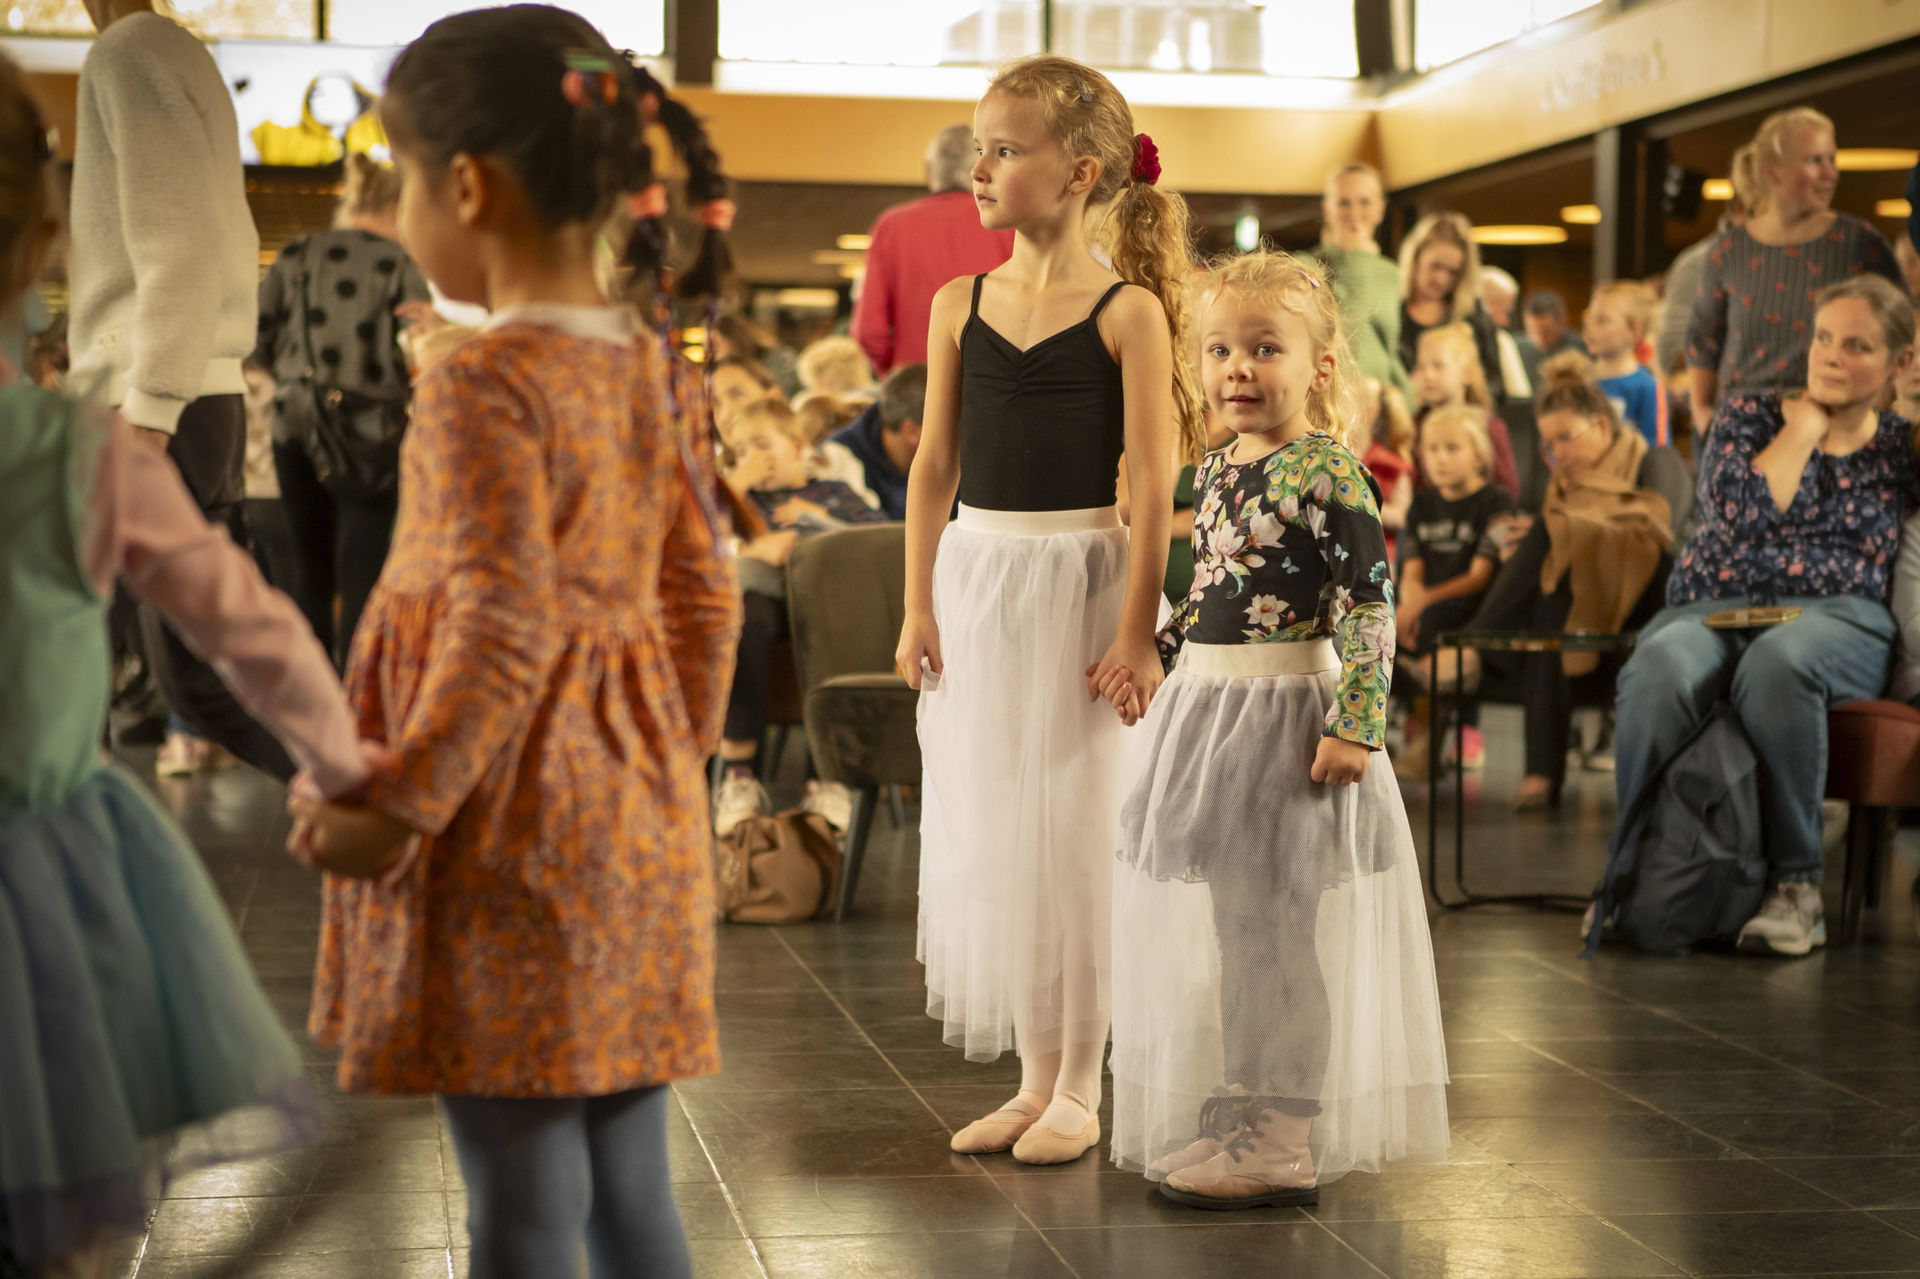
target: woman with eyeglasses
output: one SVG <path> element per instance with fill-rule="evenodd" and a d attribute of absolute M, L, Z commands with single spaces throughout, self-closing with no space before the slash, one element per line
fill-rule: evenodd
<path fill-rule="evenodd" d="M 1830 286 L 1817 297 L 1802 389 L 1731 398 L 1721 405 L 1700 457 L 1700 526 L 1677 557 L 1662 611 L 1644 628 L 1619 680 L 1616 720 L 1616 784 L 1623 814 L 1658 776 L 1719 699 L 1730 700 L 1758 761 L 1763 845 L 1773 881 L 1760 909 L 1738 934 L 1741 950 L 1801 956 L 1825 942 L 1821 803 L 1827 772 L 1827 711 L 1845 701 L 1880 697 L 1886 686 L 1896 626 L 1886 602 L 1903 521 L 1920 501 L 1911 423 L 1879 406 L 1914 356 L 1915 311 L 1903 290 L 1869 273 Z"/>
<path fill-rule="evenodd" d="M 1586 356 L 1570 351 L 1543 362 L 1535 404 L 1541 449 L 1550 474 L 1542 511 L 1495 579 L 1468 629 L 1619 633 L 1636 629 L 1659 609 L 1673 549 L 1686 535 L 1693 509 L 1692 481 L 1684 463 L 1671 447 L 1650 448 L 1641 433 L 1622 424 L 1612 400 L 1598 387 Z M 1573 704 L 1582 687 L 1613 679 L 1620 659 L 1591 651 L 1526 653 L 1506 674 L 1518 674 L 1525 708 L 1525 774 L 1513 802 L 1519 812 L 1557 806 L 1565 777 Z"/>

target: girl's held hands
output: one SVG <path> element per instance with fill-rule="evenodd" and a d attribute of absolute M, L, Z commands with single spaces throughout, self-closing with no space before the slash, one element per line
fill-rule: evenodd
<path fill-rule="evenodd" d="M 919 691 L 937 686 L 937 677 L 944 672 L 937 624 L 930 612 L 909 612 L 905 617 L 896 653 L 896 667 L 912 689 Z"/>
<path fill-rule="evenodd" d="M 288 812 L 296 819 L 286 847 L 291 855 L 311 868 L 347 877 L 380 879 L 383 887 L 390 886 L 407 870 L 418 847 L 413 829 L 397 819 L 363 805 L 364 789 L 328 802 L 310 776 L 302 772 L 289 786 Z M 361 742 L 368 768 L 375 774 L 392 766 L 392 753 L 378 742 Z"/>
<path fill-rule="evenodd" d="M 1367 748 L 1337 737 L 1322 737 L 1310 770 L 1310 779 L 1316 783 L 1337 786 L 1351 785 L 1363 779 L 1368 768 L 1371 751 Z"/>
<path fill-rule="evenodd" d="M 1131 726 L 1144 716 L 1165 677 L 1159 652 L 1152 635 L 1118 635 L 1100 660 L 1087 670 L 1089 701 L 1107 698 L 1115 707 L 1124 723 Z"/>

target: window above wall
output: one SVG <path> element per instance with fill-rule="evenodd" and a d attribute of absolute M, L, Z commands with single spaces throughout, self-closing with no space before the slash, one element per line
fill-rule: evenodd
<path fill-rule="evenodd" d="M 338 43 L 381 46 L 403 44 L 417 38 L 425 28 L 440 17 L 508 0 L 327 0 L 327 39 Z M 564 6 L 596 25 L 614 46 L 652 57 L 665 50 L 665 0 L 562 0 Z"/>
<path fill-rule="evenodd" d="M 210 40 L 285 40 L 310 42 L 320 38 L 333 43 L 375 47 L 405 44 L 440 17 L 504 0 L 326 0 L 323 32 L 320 0 L 171 0 L 169 10 L 198 34 Z M 665 51 L 665 0 L 568 0 L 567 6 L 598 26 L 615 46 L 655 57 Z M 0 35 L 89 36 L 95 33 L 81 0 L 0 0 Z"/>
<path fill-rule="evenodd" d="M 723 61 L 883 67 L 989 66 L 1047 48 L 1049 26 L 1052 50 L 1107 70 L 1176 73 L 1231 72 L 1292 77 L 1354 77 L 1357 63 L 1352 1 L 1252 0 L 1051 0 L 920 0 L 905 6 L 897 0 L 816 0 L 797 11 L 790 0 L 719 0 L 719 52 Z"/>
<path fill-rule="evenodd" d="M 172 12 L 199 34 L 207 38 L 313 39 L 316 32 L 317 0 L 173 0 Z M 95 33 L 81 0 L 0 0 L 0 34 L 90 36 Z"/>
<path fill-rule="evenodd" d="M 1599 7 L 1604 0 L 1414 0 L 1414 50 L 1417 69 L 1428 70 L 1470 55 L 1582 11 Z"/>

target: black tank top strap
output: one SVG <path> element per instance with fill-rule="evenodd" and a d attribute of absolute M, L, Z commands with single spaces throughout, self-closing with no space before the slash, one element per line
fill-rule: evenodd
<path fill-rule="evenodd" d="M 1107 290 L 1096 303 L 1088 318 L 1088 323 L 1097 323 L 1099 317 L 1114 296 L 1126 286 L 1128 282 L 1123 280 L 1116 283 Z"/>
<path fill-rule="evenodd" d="M 970 318 L 977 318 L 979 304 L 986 273 L 981 273 L 974 277 L 970 311 Z"/>

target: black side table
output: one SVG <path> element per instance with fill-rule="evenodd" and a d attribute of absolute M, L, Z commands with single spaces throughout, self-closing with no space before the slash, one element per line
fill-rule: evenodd
<path fill-rule="evenodd" d="M 1584 911 L 1590 899 L 1559 894 L 1484 894 L 1473 891 L 1465 883 L 1465 771 L 1456 766 L 1453 793 L 1453 854 L 1452 885 L 1457 897 L 1450 899 L 1442 893 L 1439 875 L 1439 805 L 1444 748 L 1438 705 L 1443 694 L 1439 690 L 1440 655 L 1445 648 L 1455 649 L 1455 675 L 1465 650 L 1525 653 L 1582 651 L 1604 653 L 1627 652 L 1634 646 L 1635 633 L 1565 632 L 1472 629 L 1441 634 L 1429 656 L 1429 692 L 1437 711 L 1429 716 L 1427 883 L 1430 896 L 1440 908 L 1450 910 L 1489 905 L 1524 905 L 1544 909 Z M 1457 680 L 1447 696 L 1456 754 L 1464 753 L 1463 709 L 1466 697 Z"/>

